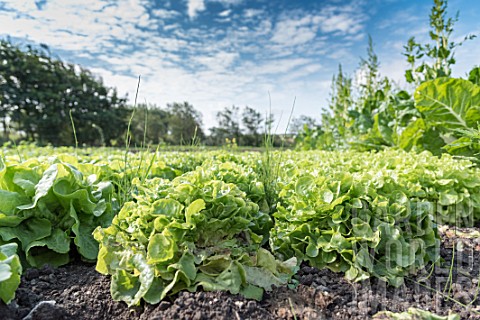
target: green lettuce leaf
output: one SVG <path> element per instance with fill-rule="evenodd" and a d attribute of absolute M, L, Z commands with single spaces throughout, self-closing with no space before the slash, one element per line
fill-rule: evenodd
<path fill-rule="evenodd" d="M 8 304 L 15 296 L 15 292 L 18 287 L 20 283 L 20 279 L 22 271 L 22 267 L 18 255 L 16 254 L 17 246 L 15 243 L 7 243 L 9 244 L 0 245 L 0 298 L 4 303 Z"/>

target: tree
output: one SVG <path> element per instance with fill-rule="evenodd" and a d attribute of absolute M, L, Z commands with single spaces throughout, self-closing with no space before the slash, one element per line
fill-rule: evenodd
<path fill-rule="evenodd" d="M 252 108 L 246 105 L 242 113 L 242 123 L 245 130 L 245 134 L 243 139 L 245 145 L 257 147 L 261 146 L 261 127 L 264 120 L 261 113 Z"/>
<path fill-rule="evenodd" d="M 175 102 L 167 105 L 167 111 L 169 115 L 168 120 L 168 134 L 167 139 L 170 144 L 179 145 L 187 144 L 188 145 L 193 144 L 205 137 L 202 128 L 202 117 L 200 112 L 195 109 L 192 105 L 187 102 L 179 103 Z"/>
<path fill-rule="evenodd" d="M 137 106 L 135 110 L 132 110 L 133 114 L 130 130 L 133 145 L 139 146 L 145 144 L 152 145 L 167 143 L 168 139 L 169 127 L 168 123 L 170 116 L 169 112 L 155 105 L 150 105 L 142 104 Z"/>
<path fill-rule="evenodd" d="M 274 127 L 275 123 L 275 115 L 272 113 L 267 113 L 265 117 L 264 124 L 264 134 L 275 134 L 276 128 Z"/>
<path fill-rule="evenodd" d="M 318 127 L 319 126 L 317 122 L 313 117 L 302 115 L 298 117 L 293 118 L 289 126 L 289 132 L 292 134 L 297 134 L 305 130 L 305 128 L 312 130 Z"/>
<path fill-rule="evenodd" d="M 236 105 L 231 107 L 226 107 L 224 110 L 217 112 L 216 118 L 218 123 L 218 126 L 210 129 L 211 135 L 212 140 L 215 145 L 220 145 L 225 143 L 226 139 L 233 141 L 235 138 L 236 143 L 240 145 L 240 139 L 242 134 L 240 127 L 240 118 L 239 114 L 240 110 Z"/>
<path fill-rule="evenodd" d="M 126 99 L 118 97 L 116 89 L 106 87 L 101 79 L 96 79 L 88 70 L 80 69 L 79 74 L 70 73 L 71 81 L 68 88 L 65 89 L 66 95 L 64 100 L 59 102 L 58 109 L 62 108 L 71 110 L 78 138 L 80 142 L 90 145 L 111 145 L 121 140 L 127 128 L 127 121 L 129 113 L 126 104 Z M 66 128 L 66 133 L 70 134 L 70 128 Z M 66 136 L 64 141 L 68 141 Z"/>
<path fill-rule="evenodd" d="M 41 144 L 50 143 L 57 145 L 64 145 L 73 144 L 74 140 L 70 116 L 72 116 L 79 142 L 89 144 L 109 144 L 112 139 L 116 138 L 124 132 L 126 127 L 126 110 L 125 105 L 126 99 L 119 98 L 115 89 L 106 87 L 101 79 L 97 79 L 87 70 L 51 57 L 47 46 L 43 46 L 38 50 L 28 45 L 24 50 L 7 41 L 0 40 L 0 116 L 3 126 L 4 138 L 9 139 L 8 127 L 11 127 L 31 141 L 36 141 Z"/>

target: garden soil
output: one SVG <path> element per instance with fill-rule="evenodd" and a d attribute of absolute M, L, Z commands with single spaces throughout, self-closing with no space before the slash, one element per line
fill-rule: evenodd
<path fill-rule="evenodd" d="M 248 300 L 240 296 L 222 292 L 183 292 L 167 299 L 156 305 L 144 305 L 129 309 L 123 302 L 113 301 L 110 296 L 110 278 L 97 273 L 94 265 L 78 261 L 59 268 L 46 266 L 40 269 L 30 269 L 25 271 L 15 299 L 8 305 L 0 304 L 0 319 L 52 320 L 61 319 L 255 319 L 369 319 L 379 312 L 386 310 L 397 312 L 404 312 L 410 307 L 416 307 L 442 315 L 446 315 L 452 311 L 460 315 L 462 319 L 480 319 L 480 302 L 477 298 L 480 266 L 480 236 L 478 228 L 458 229 L 441 227 L 442 243 L 441 254 L 443 262 L 414 277 L 409 277 L 400 288 L 388 287 L 384 281 L 373 279 L 359 283 L 351 283 L 343 279 L 342 275 L 326 270 L 320 270 L 303 265 L 295 277 L 298 282 L 297 286 L 275 288 L 272 292 L 266 293 L 262 301 Z M 376 316 L 380 319 L 386 319 L 381 313 Z"/>

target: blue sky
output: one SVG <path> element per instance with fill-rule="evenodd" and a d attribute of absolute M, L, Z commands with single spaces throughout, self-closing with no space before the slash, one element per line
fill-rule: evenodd
<path fill-rule="evenodd" d="M 327 100 L 332 77 L 341 62 L 346 71 L 353 76 L 361 58 L 366 56 L 368 33 L 372 36 L 376 52 L 380 59 L 382 75 L 389 76 L 404 87 L 403 75 L 405 60 L 401 54 L 403 46 L 411 35 L 425 42 L 428 36 L 428 16 L 433 0 L 150 0 L 52 0 L 32 1 L 11 0 L 0 2 L 0 38 L 9 37 L 17 43 L 46 43 L 52 52 L 68 62 L 80 64 L 102 77 L 107 85 L 117 87 L 120 94 L 127 94 L 133 100 L 138 75 L 142 76 L 139 100 L 163 106 L 172 101 L 188 101 L 203 113 L 203 121 L 206 128 L 215 125 L 215 112 L 232 105 L 255 107 L 265 113 L 269 108 L 269 92 L 271 97 L 272 109 L 278 120 L 283 113 L 281 129 L 285 124 L 296 96 L 295 116 L 302 114 L 318 117 Z M 455 28 L 455 39 L 459 40 L 469 33 L 480 34 L 480 0 L 449 0 L 449 14 L 453 15 L 460 10 L 460 19 Z M 467 42 L 457 50 L 457 64 L 454 70 L 454 75 L 462 75 L 475 65 L 480 65 L 480 39 Z"/>

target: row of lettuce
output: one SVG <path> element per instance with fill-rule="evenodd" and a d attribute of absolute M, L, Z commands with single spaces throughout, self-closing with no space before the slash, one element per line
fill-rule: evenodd
<path fill-rule="evenodd" d="M 84 260 L 97 262 L 98 272 L 111 275 L 111 290 L 113 298 L 134 306 L 142 302 L 155 303 L 182 290 L 224 290 L 260 300 L 264 291 L 288 283 L 302 262 L 344 273 L 348 280 L 358 281 L 374 275 L 396 286 L 402 285 L 405 277 L 434 262 L 439 262 L 439 238 L 436 227 L 437 223 L 469 225 L 480 219 L 480 178 L 478 170 L 468 161 L 456 160 L 447 155 L 437 158 L 426 152 L 417 154 L 391 150 L 376 153 L 344 152 L 277 152 L 268 159 L 261 153 L 198 152 L 194 153 L 126 153 L 109 150 L 57 150 L 53 158 L 50 149 L 35 149 L 35 159 L 25 160 L 28 154 L 6 150 L 0 164 L 0 298 L 7 303 L 13 299 L 23 268 L 39 267 L 47 263 L 56 266 L 64 265 L 79 254 Z M 265 191 L 273 187 L 276 200 L 270 204 Z M 265 165 L 273 167 L 268 172 L 275 177 L 265 178 Z"/>

